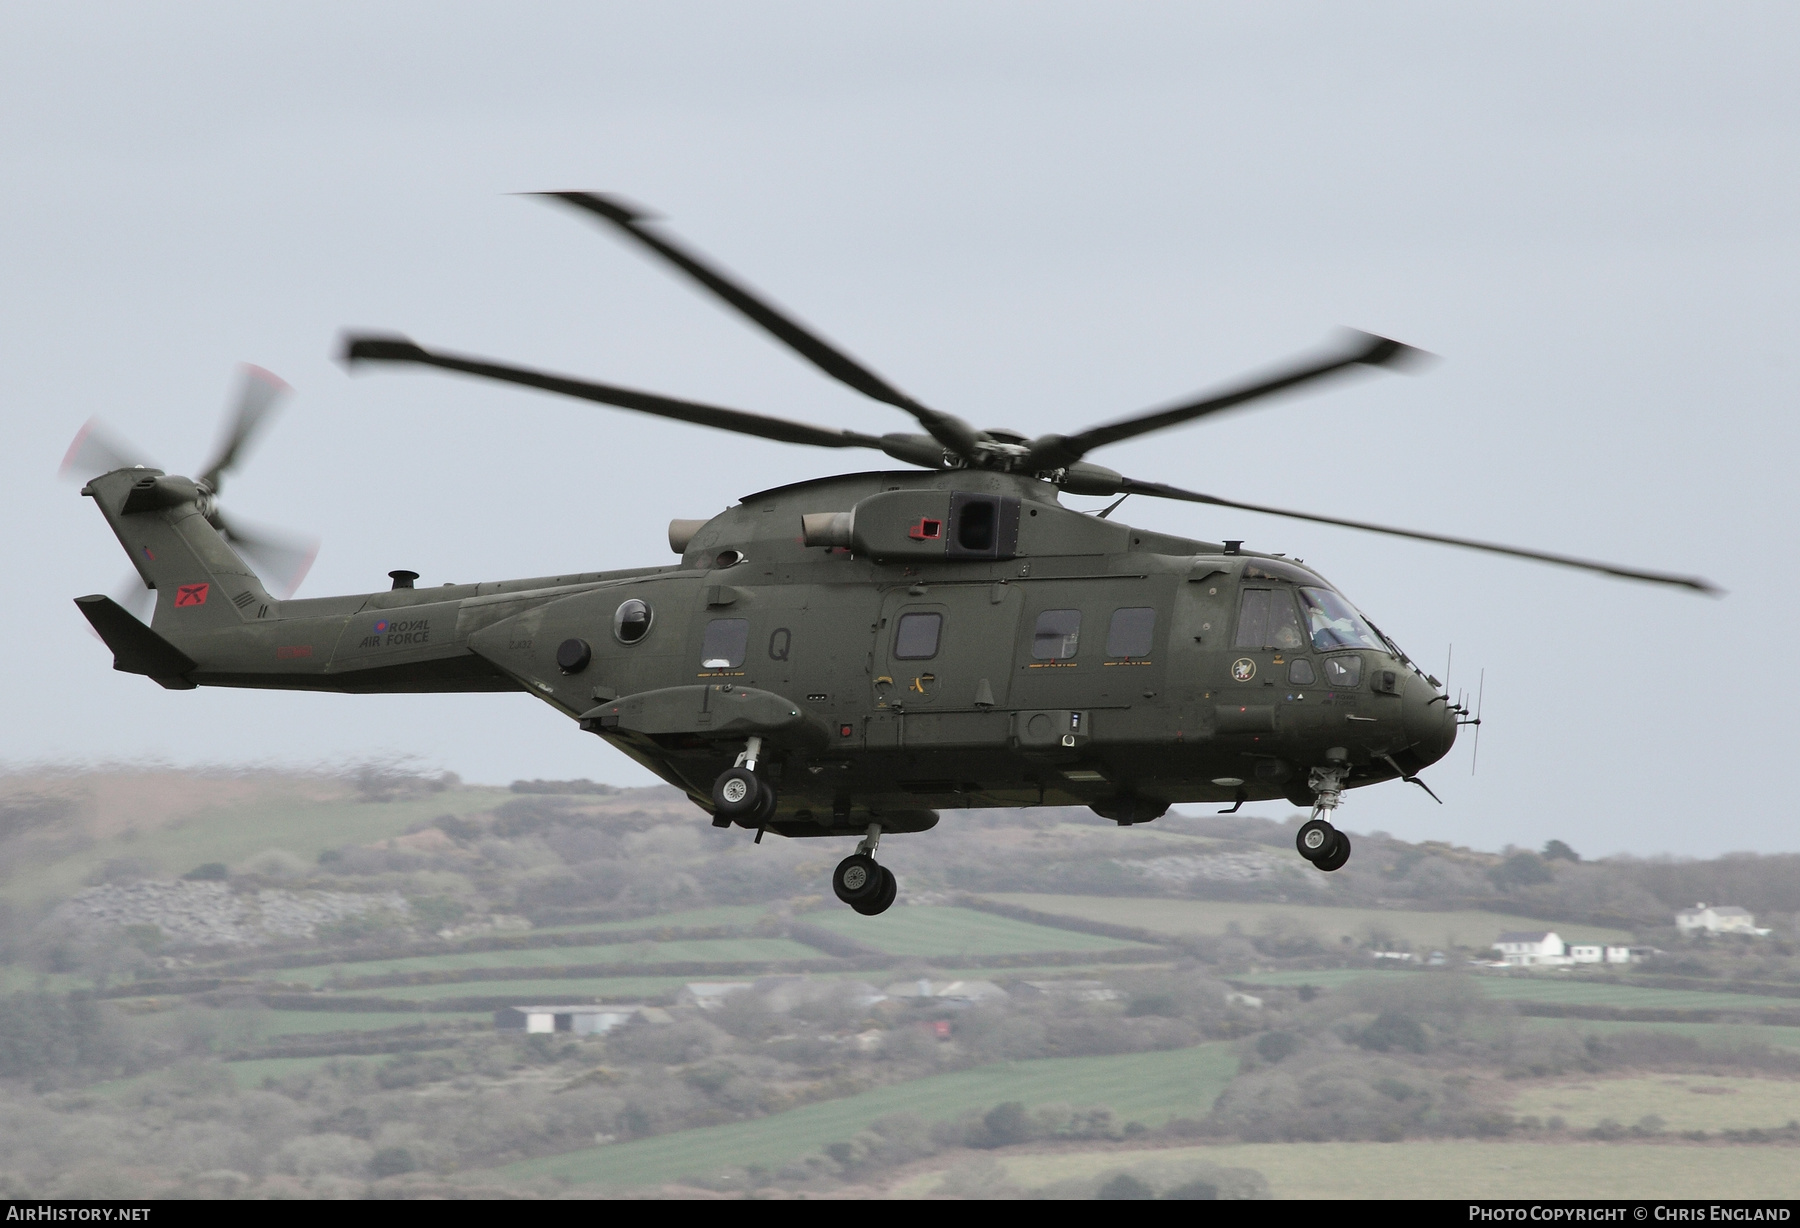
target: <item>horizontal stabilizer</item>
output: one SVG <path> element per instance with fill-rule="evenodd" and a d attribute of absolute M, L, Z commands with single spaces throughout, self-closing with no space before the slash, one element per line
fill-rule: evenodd
<path fill-rule="evenodd" d="M 196 663 L 106 595 L 89 595 L 74 600 L 102 641 L 114 652 L 116 670 L 148 676 L 167 689 L 192 689 L 196 685 L 184 676 L 196 669 Z"/>

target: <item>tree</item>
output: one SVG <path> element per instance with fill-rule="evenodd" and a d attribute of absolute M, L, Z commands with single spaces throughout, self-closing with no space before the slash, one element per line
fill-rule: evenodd
<path fill-rule="evenodd" d="M 1541 855 L 1544 860 L 1564 860 L 1572 862 L 1580 862 L 1580 857 L 1569 845 L 1560 840 L 1552 839 L 1546 843 L 1542 851 Z"/>

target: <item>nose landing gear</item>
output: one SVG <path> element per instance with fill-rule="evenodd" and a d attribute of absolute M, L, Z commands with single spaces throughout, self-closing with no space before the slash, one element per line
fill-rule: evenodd
<path fill-rule="evenodd" d="M 1347 835 L 1337 830 L 1325 817 L 1335 811 L 1341 800 L 1343 785 L 1348 776 L 1347 755 L 1342 749 L 1335 748 L 1327 752 L 1328 766 L 1313 768 L 1307 783 L 1315 798 L 1313 816 L 1301 826 L 1296 835 L 1296 850 L 1323 872 L 1335 871 L 1347 863 L 1351 853 L 1351 844 Z"/>
<path fill-rule="evenodd" d="M 838 898 L 863 915 L 869 916 L 878 915 L 891 906 L 897 895 L 897 881 L 892 872 L 875 861 L 873 855 L 879 843 L 880 824 L 870 824 L 866 838 L 860 843 L 856 852 L 839 863 L 832 875 L 833 889 Z"/>

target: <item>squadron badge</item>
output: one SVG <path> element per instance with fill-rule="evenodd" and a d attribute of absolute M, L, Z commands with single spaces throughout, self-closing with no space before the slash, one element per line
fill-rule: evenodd
<path fill-rule="evenodd" d="M 1256 670 L 1256 664 L 1249 658 L 1240 658 L 1231 665 L 1231 674 L 1234 680 L 1241 682 L 1249 681 L 1254 677 Z"/>

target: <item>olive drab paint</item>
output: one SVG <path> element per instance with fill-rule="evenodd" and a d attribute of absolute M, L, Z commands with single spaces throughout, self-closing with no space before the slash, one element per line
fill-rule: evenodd
<path fill-rule="evenodd" d="M 1132 528 L 1109 517 L 1132 494 L 1337 525 L 1713 593 L 1703 579 L 1258 505 L 1125 476 L 1084 459 L 1091 450 L 1359 371 L 1405 366 L 1419 351 L 1387 338 L 1349 331 L 1331 348 L 1240 385 L 1066 435 L 983 429 L 916 401 L 667 234 L 627 201 L 593 192 L 544 194 L 593 218 L 680 272 L 829 376 L 912 417 L 922 432 L 866 435 L 431 350 L 400 336 L 346 337 L 344 360 L 429 366 L 783 443 L 874 450 L 919 469 L 824 478 L 757 493 L 708 520 L 670 523 L 676 565 L 418 589 L 403 570 L 386 592 L 277 601 L 238 551 L 278 559 L 281 545 L 226 520 L 213 498 L 284 384 L 253 367 L 225 448 L 196 481 L 132 463 L 89 424 L 64 461 L 95 475 L 85 486 L 157 598 L 150 626 L 102 595 L 76 599 L 122 669 L 176 690 L 205 685 L 363 693 L 525 691 L 687 793 L 721 825 L 791 836 L 862 836 L 832 877 L 838 897 L 869 916 L 893 904 L 897 880 L 873 859 L 882 834 L 930 829 L 941 809 L 1082 804 L 1124 825 L 1152 821 L 1174 803 L 1283 799 L 1315 809 L 1296 850 L 1324 872 L 1346 864 L 1350 840 L 1327 821 L 1348 790 L 1398 778 L 1428 789 L 1418 772 L 1448 754 L 1460 724 L 1479 724 L 1325 579 L 1296 560 Z M 1096 516 L 1063 507 L 1063 494 L 1119 496 Z"/>

